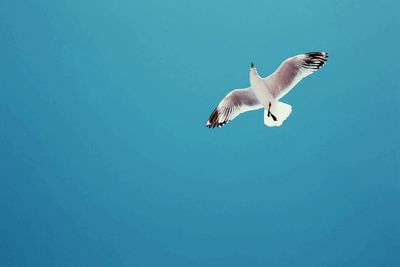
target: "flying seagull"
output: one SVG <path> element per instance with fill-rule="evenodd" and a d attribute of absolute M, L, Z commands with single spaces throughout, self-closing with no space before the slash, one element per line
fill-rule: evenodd
<path fill-rule="evenodd" d="M 289 58 L 282 62 L 276 71 L 270 75 L 264 78 L 260 77 L 253 63 L 251 63 L 250 72 L 250 87 L 242 89 L 235 89 L 225 96 L 212 113 L 209 118 L 206 125 L 207 128 L 221 127 L 236 117 L 240 114 L 245 112 L 264 108 L 264 124 L 271 127 L 282 125 L 283 121 L 287 119 L 292 110 L 291 106 L 285 103 L 278 101 L 285 95 L 301 80 L 307 76 L 315 72 L 324 65 L 329 55 L 325 52 L 310 52 Z"/>

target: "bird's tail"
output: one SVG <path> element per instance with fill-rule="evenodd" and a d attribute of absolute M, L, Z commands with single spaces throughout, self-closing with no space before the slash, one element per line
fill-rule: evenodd
<path fill-rule="evenodd" d="M 290 114 L 292 110 L 291 106 L 285 103 L 281 102 L 276 102 L 270 105 L 270 107 L 265 109 L 264 114 L 264 122 L 266 126 L 270 126 L 270 127 L 282 125 L 283 121 L 287 119 Z"/>

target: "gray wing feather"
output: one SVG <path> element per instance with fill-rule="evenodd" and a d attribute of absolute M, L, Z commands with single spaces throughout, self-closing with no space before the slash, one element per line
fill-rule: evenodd
<path fill-rule="evenodd" d="M 274 73 L 267 77 L 263 79 L 273 96 L 278 100 L 286 94 L 301 80 L 311 74 L 315 72 L 324 65 L 328 57 L 328 53 L 324 52 L 310 52 L 303 54 L 299 55 L 289 58 L 282 63 Z"/>
<path fill-rule="evenodd" d="M 209 118 L 206 125 L 209 128 L 220 127 L 232 120 L 240 114 L 249 111 L 258 109 L 263 107 L 249 87 L 245 89 L 237 89 L 232 91 L 226 96 L 222 100 L 212 113 Z"/>

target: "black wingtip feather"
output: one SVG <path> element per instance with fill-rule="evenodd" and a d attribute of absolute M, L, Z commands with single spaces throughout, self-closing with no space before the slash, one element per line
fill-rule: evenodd
<path fill-rule="evenodd" d="M 303 67 L 309 69 L 313 70 L 317 70 L 319 69 L 327 62 L 328 54 L 327 52 L 307 52 L 309 53 L 305 53 L 306 57 L 304 60 L 304 62 Z"/>
<path fill-rule="evenodd" d="M 219 122 L 219 114 L 217 109 L 214 109 L 214 110 L 210 116 L 208 121 L 206 125 L 207 128 L 210 128 L 221 127 L 228 123 L 229 121 L 230 120 L 226 120 L 222 122 Z"/>

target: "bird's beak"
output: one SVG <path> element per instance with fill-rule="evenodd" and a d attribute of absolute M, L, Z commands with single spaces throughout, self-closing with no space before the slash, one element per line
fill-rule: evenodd
<path fill-rule="evenodd" d="M 254 68 L 254 65 L 252 61 L 251 64 L 251 68 Z"/>

